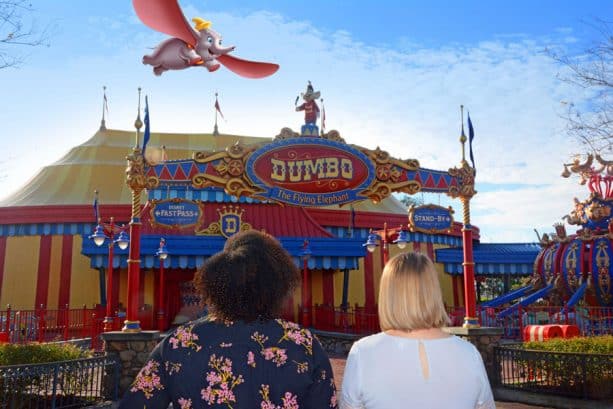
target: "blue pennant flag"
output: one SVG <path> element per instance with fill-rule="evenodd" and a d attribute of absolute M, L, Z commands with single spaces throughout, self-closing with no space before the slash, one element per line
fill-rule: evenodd
<path fill-rule="evenodd" d="M 94 214 L 95 218 L 95 222 L 97 223 L 99 219 L 98 199 L 98 194 L 96 193 L 94 197 L 93 206 Z"/>
<path fill-rule="evenodd" d="M 149 115 L 148 102 L 148 98 L 149 97 L 145 96 L 145 101 L 144 122 L 145 126 L 143 142 L 143 147 L 142 152 L 144 158 L 145 156 L 145 151 L 150 138 L 150 122 Z"/>
<path fill-rule="evenodd" d="M 475 174 L 476 176 L 476 171 L 473 152 L 473 147 L 472 147 L 474 136 L 474 130 L 470 117 L 469 112 L 468 114 L 468 121 L 469 141 L 469 154 L 473 169 L 475 169 Z"/>

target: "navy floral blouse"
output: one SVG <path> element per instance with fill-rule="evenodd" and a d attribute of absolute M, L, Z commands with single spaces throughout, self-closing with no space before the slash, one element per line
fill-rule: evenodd
<path fill-rule="evenodd" d="M 319 342 L 309 331 L 292 322 L 281 320 L 255 321 L 250 323 L 238 322 L 219 322 L 202 319 L 179 328 L 156 347 L 121 402 L 120 409 L 137 408 L 166 409 L 171 401 L 175 409 L 208 408 L 247 408 L 274 409 L 337 408 L 336 392 L 330 362 Z"/>

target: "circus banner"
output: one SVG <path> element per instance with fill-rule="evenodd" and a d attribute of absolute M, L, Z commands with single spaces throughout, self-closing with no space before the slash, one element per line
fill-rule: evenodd
<path fill-rule="evenodd" d="M 258 200 L 305 207 L 317 207 L 333 205 L 344 205 L 368 199 L 377 203 L 396 192 L 414 194 L 420 191 L 426 192 L 445 193 L 452 197 L 471 197 L 474 193 L 474 171 L 465 161 L 460 168 L 451 168 L 446 171 L 421 168 L 417 159 L 397 159 L 377 147 L 373 150 L 347 143 L 336 130 L 316 136 L 307 136 L 284 127 L 272 142 L 249 145 L 238 142 L 221 151 L 209 152 L 195 152 L 192 160 L 169 161 L 150 167 L 146 174 L 147 179 L 160 186 L 180 187 L 193 191 L 214 187 L 221 188 L 228 194 L 237 198 L 248 197 Z M 438 225 L 423 227 L 445 230 L 451 219 L 449 211 L 443 208 L 434 212 L 447 212 Z"/>

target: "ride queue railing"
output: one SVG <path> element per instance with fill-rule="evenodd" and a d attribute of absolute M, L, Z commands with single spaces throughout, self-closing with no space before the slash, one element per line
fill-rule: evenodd
<path fill-rule="evenodd" d="M 59 341 L 80 338 L 91 338 L 91 348 L 97 350 L 101 348 L 100 335 L 103 331 L 104 310 L 100 308 L 89 308 L 71 309 L 67 307 L 59 309 L 47 309 L 42 307 L 34 310 L 14 310 L 9 307 L 0 312 L 0 342 L 22 343 Z M 522 340 L 523 328 L 527 325 L 562 324 L 577 325 L 582 336 L 613 334 L 613 307 L 589 307 L 539 306 L 519 307 L 511 313 L 501 318 L 499 314 L 507 307 L 485 307 L 477 306 L 477 314 L 481 326 L 504 328 L 503 339 Z M 313 326 L 319 330 L 366 335 L 380 331 L 376 305 L 372 310 L 356 305 L 346 307 L 316 304 L 312 310 Z M 461 326 L 464 318 L 464 307 L 448 307 L 447 311 L 451 321 L 451 326 Z M 114 317 L 114 329 L 118 331 L 121 327 L 121 317 Z M 151 315 L 150 311 L 143 310 L 139 316 L 143 321 Z"/>
<path fill-rule="evenodd" d="M 78 309 L 63 308 L 59 309 L 47 309 L 42 306 L 34 310 L 14 310 L 9 305 L 6 310 L 0 310 L 0 342 L 18 343 L 64 341 L 74 339 L 91 338 L 91 348 L 97 350 L 101 348 L 100 334 L 103 330 L 104 312 L 99 308 L 93 308 L 89 309 L 85 307 Z"/>
<path fill-rule="evenodd" d="M 545 325 L 550 324 L 575 325 L 579 328 L 581 336 L 589 336 L 613 334 L 613 307 L 581 307 L 551 306 L 533 306 L 525 307 L 519 306 L 516 310 L 501 318 L 500 313 L 507 307 L 497 307 L 477 308 L 477 313 L 481 326 L 504 328 L 503 338 L 518 340 L 522 340 L 523 329 L 528 325 Z"/>
<path fill-rule="evenodd" d="M 54 408 L 59 409 L 85 407 L 108 401 L 118 400 L 119 368 L 119 363 L 115 360 L 105 356 L 49 363 L 5 366 L 0 366 L 0 409 L 25 408 Z"/>
<path fill-rule="evenodd" d="M 557 352 L 523 349 L 518 345 L 494 346 L 494 376 L 491 382 L 496 386 L 529 392 L 541 393 L 585 399 L 595 399 L 600 400 L 613 398 L 613 355 Z"/>
<path fill-rule="evenodd" d="M 374 312 L 368 311 L 363 307 L 358 306 L 357 304 L 353 307 L 336 307 L 328 305 L 318 305 L 316 304 L 313 309 L 313 327 L 319 330 L 345 333 L 366 335 L 378 332 L 380 331 L 378 316 L 375 305 Z"/>
<path fill-rule="evenodd" d="M 503 328 L 503 339 L 521 340 L 524 327 L 528 325 L 558 324 L 565 325 L 577 325 L 582 336 L 613 334 L 613 307 L 577 307 L 567 308 L 562 306 L 550 307 L 536 306 L 520 307 L 515 311 L 501 318 L 497 315 L 506 309 L 505 307 L 485 308 L 478 306 L 477 313 L 481 326 Z M 347 308 L 316 304 L 313 308 L 313 327 L 319 330 L 366 335 L 380 331 L 376 305 L 372 311 L 368 311 L 363 307 L 356 306 Z M 461 326 L 464 319 L 464 307 L 448 307 L 447 310 L 452 326 Z"/>

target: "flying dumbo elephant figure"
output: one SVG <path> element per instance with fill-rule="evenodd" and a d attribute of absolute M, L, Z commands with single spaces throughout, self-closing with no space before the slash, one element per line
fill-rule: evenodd
<path fill-rule="evenodd" d="M 158 76 L 168 70 L 179 70 L 196 66 L 204 66 L 211 72 L 215 71 L 222 65 L 240 76 L 251 78 L 262 78 L 274 74 L 280 67 L 276 64 L 261 62 L 249 61 L 227 55 L 236 48 L 232 46 L 222 47 L 222 38 L 218 33 L 211 29 L 211 23 L 200 18 L 194 18 L 195 28 L 191 27 L 182 12 L 176 0 L 133 0 L 133 5 L 136 13 L 143 23 L 156 30 L 174 36 L 159 44 L 151 55 L 145 55 L 142 62 L 152 66 L 154 74 Z"/>
<path fill-rule="evenodd" d="M 198 41 L 194 47 L 177 38 L 171 38 L 166 40 L 159 44 L 151 55 L 145 55 L 143 58 L 143 63 L 153 66 L 154 75 L 161 75 L 164 71 L 171 70 L 178 70 L 190 67 L 196 65 L 204 65 L 211 72 L 217 70 L 221 65 L 215 61 L 217 58 L 234 50 L 235 46 L 222 47 L 221 43 L 222 39 L 220 35 L 210 28 L 211 23 L 198 18 L 194 18 L 195 25 L 199 37 Z"/>

